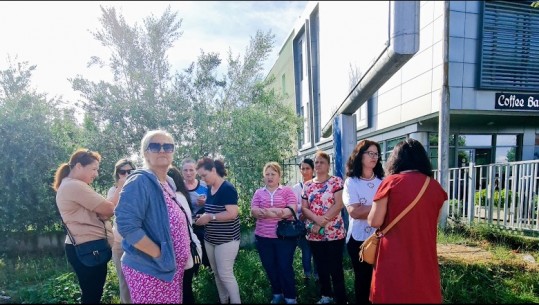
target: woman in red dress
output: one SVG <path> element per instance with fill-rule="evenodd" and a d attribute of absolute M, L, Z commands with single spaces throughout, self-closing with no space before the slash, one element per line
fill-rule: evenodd
<path fill-rule="evenodd" d="M 374 270 L 371 284 L 370 299 L 373 304 L 380 303 L 442 303 L 441 287 L 436 244 L 438 220 L 442 205 L 447 198 L 447 194 L 436 180 L 431 179 L 426 191 L 417 203 L 380 241 L 378 255 Z M 387 177 L 383 180 L 373 199 L 373 205 L 368 217 L 369 226 L 383 228 L 394 219 L 414 200 L 421 188 L 427 176 L 433 177 L 432 167 L 425 150 L 421 143 L 413 139 L 408 139 L 397 144 L 386 164 Z"/>

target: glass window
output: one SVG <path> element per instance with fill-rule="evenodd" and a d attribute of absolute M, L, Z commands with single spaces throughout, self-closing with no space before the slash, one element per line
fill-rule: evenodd
<path fill-rule="evenodd" d="M 386 144 L 386 148 L 385 159 L 386 161 L 393 150 L 396 145 L 400 142 L 406 139 L 406 137 L 398 137 L 400 138 L 395 138 L 387 141 Z"/>
<path fill-rule="evenodd" d="M 535 137 L 535 142 L 534 155 L 534 159 L 539 159 L 539 134 L 536 134 Z"/>
<path fill-rule="evenodd" d="M 492 135 L 478 135 L 468 134 L 464 134 L 459 136 L 459 146 L 475 146 L 473 147 L 482 146 L 492 146 Z"/>
<path fill-rule="evenodd" d="M 496 145 L 499 146 L 516 146 L 517 144 L 517 135 L 497 135 L 496 138 Z"/>

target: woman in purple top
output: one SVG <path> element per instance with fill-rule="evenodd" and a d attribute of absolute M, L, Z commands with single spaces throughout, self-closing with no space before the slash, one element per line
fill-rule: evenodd
<path fill-rule="evenodd" d="M 293 191 L 290 187 L 280 185 L 281 173 L 281 166 L 276 162 L 269 162 L 264 167 L 263 171 L 265 186 L 257 190 L 254 195 L 251 202 L 251 215 L 257 219 L 255 231 L 256 246 L 259 253 L 262 264 L 270 281 L 273 297 L 271 303 L 276 304 L 281 303 L 283 299 L 288 304 L 296 304 L 296 297 L 295 280 L 293 266 L 293 260 L 296 244 L 296 239 L 286 239 L 278 238 L 276 234 L 277 224 L 279 220 L 292 217 L 292 212 L 289 208 L 296 211 L 297 204 L 295 195 Z"/>

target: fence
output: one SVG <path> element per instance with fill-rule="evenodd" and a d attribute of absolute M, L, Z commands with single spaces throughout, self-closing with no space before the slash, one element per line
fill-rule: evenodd
<path fill-rule="evenodd" d="M 539 233 L 538 193 L 539 183 L 539 160 L 514 162 L 500 164 L 478 165 L 471 164 L 467 167 L 449 169 L 448 199 L 449 203 L 449 218 L 458 221 L 465 221 L 471 224 L 475 222 L 502 226 L 506 228 Z M 435 171 L 435 179 L 439 173 Z"/>
<path fill-rule="evenodd" d="M 531 232 L 539 235 L 539 205 L 538 201 L 539 177 L 539 160 L 528 161 L 512 162 L 500 164 L 476 165 L 472 163 L 467 167 L 449 169 L 449 184 L 446 189 L 448 193 L 449 211 L 448 217 L 453 220 L 471 223 L 484 223 L 501 226 L 505 228 Z M 313 157 L 311 156 L 300 156 L 282 161 L 283 171 L 283 184 L 292 185 L 302 179 L 300 174 L 298 165 L 304 157 Z M 438 172 L 434 170 L 434 177 L 438 180 Z"/>

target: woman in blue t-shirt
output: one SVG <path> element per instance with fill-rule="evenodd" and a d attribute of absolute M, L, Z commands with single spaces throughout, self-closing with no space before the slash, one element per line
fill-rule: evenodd
<path fill-rule="evenodd" d="M 201 179 L 205 181 L 209 188 L 205 204 L 205 212 L 197 218 L 195 225 L 205 225 L 205 232 L 204 241 L 207 254 L 210 264 L 215 276 L 215 280 L 219 295 L 220 301 L 223 304 L 229 303 L 233 304 L 237 304 L 241 303 L 238 284 L 233 271 L 235 260 L 238 253 L 240 242 L 240 222 L 238 212 L 238 195 L 234 186 L 228 181 L 224 179 L 226 172 L 224 164 L 221 160 L 214 160 L 206 157 L 199 160 L 197 164 L 197 171 Z"/>

